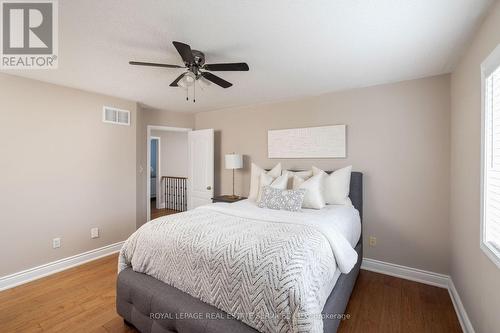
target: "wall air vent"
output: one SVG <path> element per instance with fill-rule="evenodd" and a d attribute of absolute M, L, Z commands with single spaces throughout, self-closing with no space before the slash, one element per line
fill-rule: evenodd
<path fill-rule="evenodd" d="M 104 106 L 103 109 L 103 122 L 108 123 L 120 125 L 125 125 L 129 126 L 130 124 L 130 111 L 118 109 L 112 107 Z"/>

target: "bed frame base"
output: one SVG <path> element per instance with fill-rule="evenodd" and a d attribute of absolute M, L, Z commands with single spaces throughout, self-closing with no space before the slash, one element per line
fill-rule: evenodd
<path fill-rule="evenodd" d="M 143 333 L 193 333 L 197 332 L 216 333 L 224 332 L 233 333 L 258 333 L 258 331 L 238 320 L 227 316 L 224 312 L 152 277 L 145 274 L 135 272 L 128 267 L 119 274 L 117 282 L 117 310 L 119 315 L 123 317 L 126 325 L 134 327 Z M 323 321 L 325 333 L 332 333 L 336 332 L 341 320 L 338 315 L 343 315 L 358 276 L 362 258 L 362 244 L 355 248 L 358 253 L 358 262 L 349 274 L 341 274 L 324 307 L 323 314 L 327 315 Z M 201 318 L 193 319 L 185 319 L 186 314 L 199 314 Z"/>

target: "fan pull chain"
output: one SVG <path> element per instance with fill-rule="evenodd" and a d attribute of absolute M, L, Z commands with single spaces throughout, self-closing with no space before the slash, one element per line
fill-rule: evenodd
<path fill-rule="evenodd" d="M 193 90 L 194 90 L 193 93 L 193 103 L 197 102 L 196 101 L 196 80 L 194 81 Z"/>
<path fill-rule="evenodd" d="M 189 94 L 189 89 L 190 88 L 186 87 L 186 101 L 189 101 L 189 96 L 188 98 Z"/>

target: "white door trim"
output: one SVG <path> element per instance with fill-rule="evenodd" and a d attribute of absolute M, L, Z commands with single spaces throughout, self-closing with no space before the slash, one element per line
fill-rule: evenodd
<path fill-rule="evenodd" d="M 192 128 L 187 128 L 175 127 L 152 125 L 147 125 L 147 149 L 146 172 L 146 183 L 147 187 L 146 196 L 146 205 L 147 211 L 146 222 L 151 221 L 151 209 L 150 204 L 151 186 L 150 181 L 151 175 L 151 171 L 150 167 L 151 161 L 151 156 L 150 152 L 151 146 L 151 131 L 154 130 L 164 131 L 183 132 L 187 132 L 192 131 Z"/>

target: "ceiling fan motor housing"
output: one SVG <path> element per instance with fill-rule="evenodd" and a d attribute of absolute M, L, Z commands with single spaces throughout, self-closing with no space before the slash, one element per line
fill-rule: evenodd
<path fill-rule="evenodd" d="M 195 64 L 199 67 L 203 66 L 205 63 L 205 56 L 203 52 L 196 50 L 192 50 L 193 56 L 195 60 Z"/>

